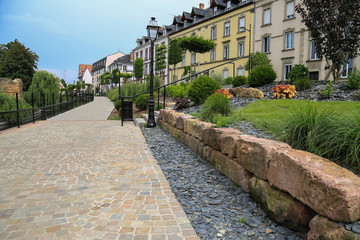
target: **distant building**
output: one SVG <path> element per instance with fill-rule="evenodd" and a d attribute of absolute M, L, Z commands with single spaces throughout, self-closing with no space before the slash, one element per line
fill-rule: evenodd
<path fill-rule="evenodd" d="M 119 58 L 114 61 L 109 66 L 109 71 L 111 72 L 116 69 L 119 69 L 119 72 L 122 73 L 129 73 L 133 74 L 134 73 L 133 58 L 133 54 L 131 51 L 131 53 Z M 132 81 L 136 78 L 132 77 L 134 78 L 132 78 L 128 80 Z M 121 78 L 121 83 L 123 83 L 123 81 Z"/>
<path fill-rule="evenodd" d="M 117 59 L 120 57 L 124 56 L 125 54 L 119 51 L 113 54 L 107 56 L 99 60 L 92 64 L 93 69 L 92 70 L 92 82 L 94 89 L 100 85 L 101 80 L 101 76 L 104 72 L 109 71 L 110 71 L 109 66 L 111 64 Z"/>
<path fill-rule="evenodd" d="M 80 64 L 79 67 L 78 76 L 78 80 L 81 81 L 86 82 L 84 83 L 92 84 L 92 74 L 91 76 L 92 70 L 92 65 L 82 64 Z"/>

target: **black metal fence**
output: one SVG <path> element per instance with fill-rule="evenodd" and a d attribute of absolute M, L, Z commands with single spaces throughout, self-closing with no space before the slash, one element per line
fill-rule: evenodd
<path fill-rule="evenodd" d="M 0 112 L 0 131 L 12 127 L 17 126 L 19 127 L 23 124 L 31 122 L 35 123 L 35 121 L 40 120 L 45 120 L 49 118 L 70 110 L 77 107 L 90 102 L 94 100 L 94 92 L 66 93 L 64 92 L 59 94 L 59 102 L 55 101 L 55 94 L 52 94 L 46 103 L 44 94 L 41 94 L 42 106 L 38 107 L 34 107 L 34 94 L 31 95 L 31 108 L 24 108 L 21 103 L 24 101 L 20 101 L 18 93 L 16 93 L 16 110 L 12 110 L 3 112 Z"/>

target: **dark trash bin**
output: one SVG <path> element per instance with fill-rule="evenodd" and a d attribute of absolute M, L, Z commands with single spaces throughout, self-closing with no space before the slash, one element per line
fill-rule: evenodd
<path fill-rule="evenodd" d="M 134 121 L 133 116 L 133 101 L 131 100 L 122 100 L 122 107 L 121 112 L 122 124 L 122 126 L 124 121 Z"/>

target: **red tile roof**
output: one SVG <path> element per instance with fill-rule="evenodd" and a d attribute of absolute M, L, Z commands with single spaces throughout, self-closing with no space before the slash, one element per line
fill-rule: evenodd
<path fill-rule="evenodd" d="M 86 69 L 88 69 L 91 74 L 92 72 L 92 65 L 82 64 L 80 64 L 79 67 L 78 77 L 81 78 L 82 78 L 84 73 L 85 73 Z"/>

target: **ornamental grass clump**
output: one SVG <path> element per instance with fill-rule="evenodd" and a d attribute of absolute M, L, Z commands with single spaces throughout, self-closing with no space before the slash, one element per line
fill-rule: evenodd
<path fill-rule="evenodd" d="M 214 118 L 216 115 L 227 116 L 231 113 L 230 103 L 229 99 L 222 94 L 220 93 L 215 93 L 208 98 L 203 105 L 201 110 L 199 114 L 199 118 L 204 121 L 215 123 Z"/>
<path fill-rule="evenodd" d="M 296 93 L 295 87 L 294 85 L 286 84 L 287 85 L 283 84 L 285 85 L 277 85 L 272 89 L 273 91 L 273 97 L 276 98 L 282 98 L 280 99 L 290 98 L 290 99 L 294 97 L 294 96 L 297 92 Z"/>

